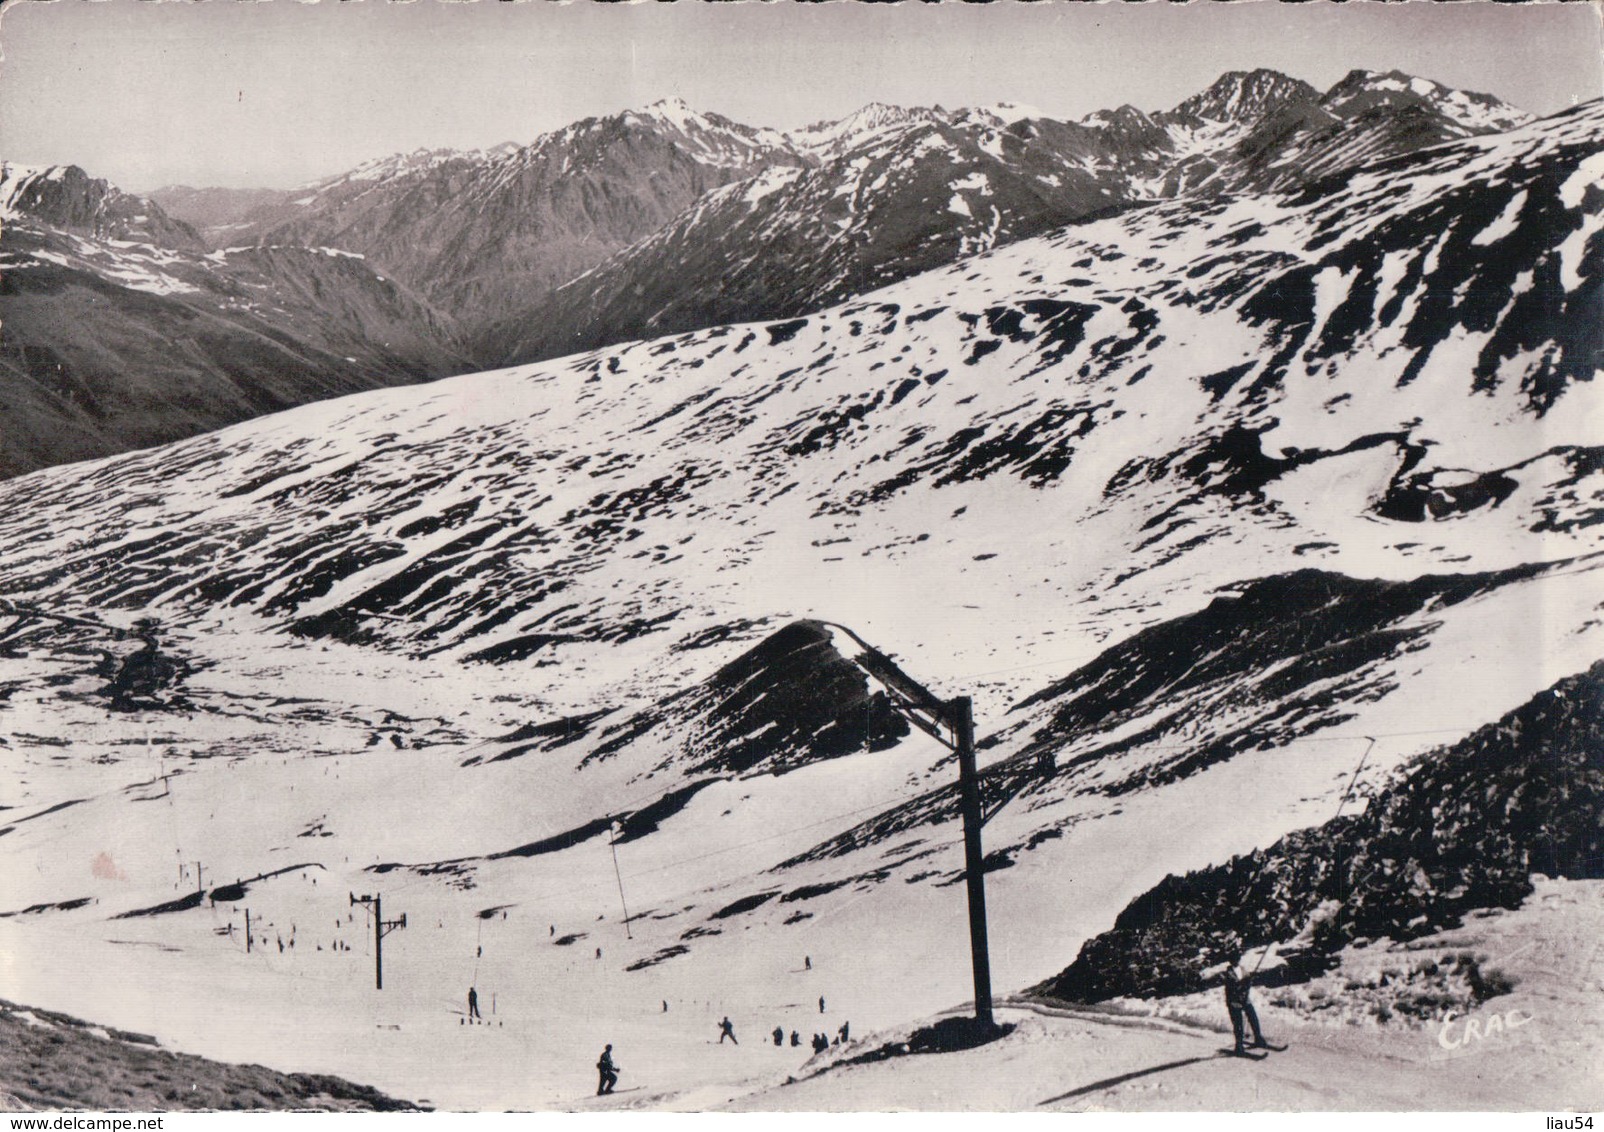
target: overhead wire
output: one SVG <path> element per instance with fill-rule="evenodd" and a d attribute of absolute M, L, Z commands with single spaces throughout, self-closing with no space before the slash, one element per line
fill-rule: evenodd
<path fill-rule="evenodd" d="M 1339 802 L 1336 812 L 1331 819 L 1332 823 L 1339 819 L 1351 796 L 1360 774 L 1376 744 L 1378 737 L 1366 736 L 1368 743 Z M 1271 945 L 1266 945 L 1261 952 L 1252 973 L 1255 977 L 1270 953 Z M 1270 865 L 1270 857 L 1267 852 L 1254 879 L 1254 884 L 1261 877 Z"/>
<path fill-rule="evenodd" d="M 632 874 L 632 878 L 657 874 L 687 865 L 801 833 L 807 830 L 894 805 L 893 799 L 838 812 L 761 837 L 748 838 L 714 850 L 678 858 Z M 1447 729 L 1418 729 L 1361 736 L 1310 736 L 1288 738 L 1285 743 L 1342 741 L 1365 737 L 1368 742 L 1340 798 L 1334 820 L 1340 816 L 1353 796 L 1359 778 L 1379 739 L 1463 731 L 1463 727 Z M 350 976 L 321 975 L 279 963 L 263 953 L 266 965 L 278 975 L 327 984 L 345 984 Z M 874 894 L 872 887 L 821 914 L 826 919 L 843 914 Z M 539 899 L 552 900 L 606 885 L 603 881 L 540 894 Z M 478 985 L 483 924 L 481 919 L 475 959 L 473 985 Z M 1257 974 L 1268 957 L 1272 946 L 1264 946 L 1252 973 Z M 421 875 L 414 881 L 391 891 L 400 891 L 434 878 Z M 642 798 L 660 797 L 680 787 L 670 786 Z M 239 943 L 229 936 L 229 946 L 238 953 Z M 64 934 L 82 930 L 63 925 Z M 1270 862 L 1267 857 L 1258 874 L 1262 875 Z M 1175 744 L 1164 747 L 1191 747 L 1197 744 Z M 1139 749 L 1160 745 L 1143 744 Z M 363 934 L 365 949 L 368 932 Z"/>
<path fill-rule="evenodd" d="M 660 863 L 650 868 L 627 873 L 629 879 L 653 875 L 722 855 L 798 834 L 806 830 L 870 812 L 880 811 L 899 803 L 899 799 L 890 799 L 839 812 L 796 826 L 760 837 L 745 839 L 720 848 Z M 1439 733 L 1438 728 L 1425 731 L 1379 733 L 1375 736 L 1319 737 L 1291 737 L 1284 742 L 1349 740 L 1363 738 L 1371 741 L 1353 775 L 1338 810 L 1339 817 L 1376 740 L 1380 738 Z M 564 889 L 539 893 L 538 899 L 552 899 L 606 887 L 604 879 Z M 433 876 L 421 876 L 399 887 L 393 891 L 401 891 L 432 880 Z"/>
<path fill-rule="evenodd" d="M 644 876 L 662 872 L 767 842 L 795 835 L 806 830 L 895 804 L 894 799 L 840 812 L 786 830 L 664 863 L 630 875 Z M 1306 742 L 1341 742 L 1365 737 L 1369 742 L 1339 802 L 1336 817 L 1340 816 L 1352 796 L 1354 788 L 1378 738 L 1412 737 L 1431 734 L 1463 733 L 1464 728 L 1435 728 L 1379 733 L 1374 736 L 1355 736 L 1333 735 L 1288 737 L 1277 741 L 1283 744 Z M 629 799 L 611 811 L 625 813 L 682 789 L 686 783 L 679 781 Z M 950 679 L 965 679 L 1067 663 L 1060 660 L 1047 660 L 1008 668 L 956 674 Z M 182 857 L 176 826 L 176 811 L 170 789 L 167 793 L 169 830 L 175 846 L 175 853 Z M 1135 750 L 1194 749 L 1198 743 L 1170 744 L 1142 743 Z M 865 702 L 865 750 L 870 746 L 872 739 L 872 720 L 870 704 Z M 499 740 L 487 739 L 460 749 L 455 754 L 487 748 Z M 589 889 L 593 884 L 543 895 L 549 899 Z M 383 780 L 391 782 L 409 773 L 412 768 L 397 768 L 395 774 Z M 1592 568 L 1545 575 L 1551 577 L 1594 572 Z M 427 882 L 431 877 L 421 876 L 396 890 Z M 1268 948 L 1260 956 L 1259 965 L 1263 963 L 1268 953 Z M 476 960 L 474 977 L 477 981 L 478 965 Z M 145 746 L 150 749 L 148 732 Z M 855 899 L 841 908 L 855 904 Z M 523 772 L 523 767 L 512 768 Z"/>
<path fill-rule="evenodd" d="M 861 814 L 880 810 L 911 798 L 885 800 L 839 812 L 785 830 L 660 864 L 653 868 L 629 873 L 631 877 L 651 875 L 756 845 L 792 836 L 797 833 Z M 1374 736 L 1316 736 L 1288 737 L 1279 741 L 1285 743 L 1349 741 L 1359 738 L 1370 739 L 1372 747 L 1376 739 L 1462 732 L 1462 727 L 1378 733 Z M 685 786 L 682 781 L 639 796 L 627 804 L 637 806 L 663 797 Z M 399 892 L 432 882 L 435 876 L 420 874 L 412 880 L 391 888 L 391 892 Z M 1369 746 L 1349 783 L 1338 810 L 1345 806 L 1370 751 Z M 1134 749 L 1194 749 L 1198 744 L 1144 744 Z M 542 898 L 569 895 L 595 887 L 592 883 L 546 895 Z M 400 866 L 412 872 L 443 863 L 430 862 L 422 864 Z M 76 834 L 65 830 L 59 837 L 34 844 L 40 845 Z M 470 858 L 462 861 L 485 861 L 488 857 Z M 616 808 L 612 813 L 627 813 L 628 809 Z M 998 765 L 994 762 L 987 770 Z"/>
<path fill-rule="evenodd" d="M 636 873 L 632 877 L 652 875 L 797 834 L 807 830 L 896 804 L 892 801 L 882 801 L 833 814 L 762 837 L 746 839 L 721 848 L 676 859 Z M 1284 745 L 1305 742 L 1343 742 L 1362 737 L 1369 740 L 1340 798 L 1333 821 L 1340 817 L 1353 795 L 1359 778 L 1379 738 L 1400 738 L 1434 734 L 1463 733 L 1464 729 L 1455 727 L 1388 732 L 1359 736 L 1331 735 L 1286 737 L 1277 741 Z M 1055 659 L 1001 668 L 954 674 L 949 679 L 964 680 L 1071 663 Z M 627 813 L 684 787 L 683 781 L 637 795 L 611 811 Z M 165 791 L 168 826 L 177 857 L 183 858 L 176 825 L 176 807 L 169 787 Z M 332 983 L 346 980 L 282 967 L 280 973 L 303 979 Z M 872 888 L 825 913 L 826 917 L 840 914 L 872 895 Z M 1195 749 L 1198 743 L 1172 744 L 1142 743 L 1135 750 Z M 473 983 L 478 981 L 482 953 L 483 921 L 479 920 Z M 872 716 L 870 703 L 865 700 L 865 752 L 872 746 Z M 592 884 L 543 894 L 542 899 L 552 899 L 596 887 Z M 458 755 L 489 747 L 498 741 L 490 738 L 457 750 Z M 1549 573 L 1543 577 L 1560 577 L 1592 573 L 1597 568 Z M 410 772 L 410 768 L 401 768 L 383 781 L 392 782 Z M 1254 974 L 1261 968 L 1271 950 L 1267 945 L 1261 952 Z M 152 748 L 147 720 L 145 750 L 148 759 Z M 433 879 L 421 876 L 396 891 Z M 1267 856 L 1254 880 L 1269 866 Z M 229 935 L 229 944 L 237 951 L 240 944 Z M 34 843 L 36 847 L 60 839 L 53 838 Z M 264 956 L 270 967 L 280 967 L 268 956 Z M 56 925 L 38 925 L 51 931 Z"/>

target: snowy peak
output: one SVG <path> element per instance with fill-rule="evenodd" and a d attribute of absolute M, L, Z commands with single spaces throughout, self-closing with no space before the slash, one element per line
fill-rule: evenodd
<path fill-rule="evenodd" d="M 788 139 L 797 150 L 821 160 L 828 160 L 859 146 L 910 126 L 939 120 L 940 116 L 936 111 L 923 108 L 904 108 L 873 101 L 842 119 L 817 123 L 789 133 Z"/>
<path fill-rule="evenodd" d="M 1326 111 L 1343 118 L 1354 118 L 1381 107 L 1396 109 L 1423 108 L 1437 113 L 1470 134 L 1503 131 L 1531 122 L 1534 116 L 1491 95 L 1454 89 L 1431 80 L 1394 71 L 1383 73 L 1355 68 L 1320 99 Z"/>
<path fill-rule="evenodd" d="M 1093 117 L 1104 134 L 1122 133 L 1138 139 L 1138 149 L 1148 161 L 1146 173 L 1136 170 L 1135 196 L 1149 198 L 1198 193 L 1287 190 L 1318 177 L 1468 136 L 1503 131 L 1531 121 L 1531 117 L 1491 97 L 1455 91 L 1434 82 L 1401 74 L 1355 70 L 1323 96 L 1308 84 L 1270 70 L 1226 73 L 1206 90 L 1151 118 L 1163 137 L 1142 131 L 1131 113 Z"/>
<path fill-rule="evenodd" d="M 421 147 L 410 152 L 391 154 L 369 160 L 346 172 L 309 182 L 303 188 L 313 194 L 332 188 L 359 182 L 381 183 L 421 175 L 450 162 L 486 163 L 514 148 L 509 142 L 489 150 L 462 151 L 450 148 L 427 149 Z M 313 204 L 316 198 L 314 194 L 295 201 L 297 205 Z"/>
<path fill-rule="evenodd" d="M 641 109 L 577 121 L 526 144 L 471 152 L 422 150 L 368 164 L 281 209 L 236 242 L 324 245 L 355 251 L 443 307 L 475 322 L 526 306 L 529 299 L 582 274 L 618 250 L 653 233 L 708 192 L 774 165 L 797 165 L 803 161 L 776 131 L 754 129 L 668 98 Z"/>
<path fill-rule="evenodd" d="M 700 161 L 728 168 L 746 168 L 768 160 L 780 159 L 795 161 L 786 138 L 777 130 L 750 127 L 715 113 L 696 110 L 678 96 L 659 100 L 640 110 L 631 110 L 609 118 L 593 120 L 605 127 L 614 125 L 630 128 L 644 128 L 659 134 L 681 147 Z"/>
<path fill-rule="evenodd" d="M 1206 90 L 1185 100 L 1166 115 L 1169 119 L 1182 122 L 1201 120 L 1218 122 L 1256 119 L 1294 107 L 1312 105 L 1319 102 L 1319 92 L 1307 83 L 1268 69 L 1258 69 L 1250 72 L 1235 71 L 1224 74 Z"/>
<path fill-rule="evenodd" d="M 642 113 L 658 117 L 683 125 L 688 121 L 700 119 L 700 115 L 678 96 L 673 96 L 658 100 L 646 107 Z"/>
<path fill-rule="evenodd" d="M 623 117 L 647 121 L 676 130 L 687 136 L 710 133 L 732 133 L 748 138 L 763 132 L 734 122 L 720 115 L 698 111 L 677 96 L 659 100 L 639 110 L 627 111 Z"/>
<path fill-rule="evenodd" d="M 98 238 L 138 242 L 184 250 L 200 250 L 203 245 L 197 233 L 187 225 L 173 219 L 151 200 L 122 192 L 104 179 L 93 178 L 76 165 L 30 166 L 0 161 L 0 220 L 10 221 L 26 216 L 52 227 Z"/>
<path fill-rule="evenodd" d="M 1006 125 L 1010 125 L 1023 120 L 1042 118 L 1046 116 L 1037 107 L 1011 101 L 1003 101 L 982 109 Z"/>
<path fill-rule="evenodd" d="M 922 116 L 920 111 L 879 102 L 871 102 L 841 119 L 821 121 L 793 132 L 793 136 L 817 136 L 830 134 L 837 135 L 881 128 L 906 122 Z"/>
<path fill-rule="evenodd" d="M 1094 129 L 1131 129 L 1136 128 L 1149 129 L 1154 128 L 1153 119 L 1147 114 L 1129 103 L 1112 110 L 1100 110 L 1087 115 L 1080 120 L 1081 125 Z"/>

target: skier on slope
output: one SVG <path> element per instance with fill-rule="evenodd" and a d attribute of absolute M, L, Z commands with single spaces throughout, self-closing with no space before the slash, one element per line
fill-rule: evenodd
<path fill-rule="evenodd" d="M 482 1020 L 482 1016 L 480 1013 L 476 988 L 470 987 L 467 998 L 468 1006 L 468 1017 L 470 1022 L 476 1019 Z"/>
<path fill-rule="evenodd" d="M 785 1038 L 783 1028 L 777 1026 L 772 1033 L 773 1044 L 777 1047 L 782 1046 Z"/>
<path fill-rule="evenodd" d="M 619 1070 L 612 1059 L 612 1044 L 607 1044 L 596 1065 L 599 1073 L 599 1080 L 597 1092 L 598 1096 L 612 1093 L 618 1080 Z"/>
<path fill-rule="evenodd" d="M 720 1023 L 720 1036 L 718 1044 L 722 1044 L 727 1037 L 733 1043 L 737 1045 L 739 1044 L 734 1032 L 732 1023 L 726 1015 Z"/>
<path fill-rule="evenodd" d="M 1254 1037 L 1253 1047 L 1266 1048 L 1268 1044 L 1263 1037 L 1256 1011 L 1250 999 L 1250 993 L 1252 976 L 1242 965 L 1242 956 L 1240 952 L 1233 952 L 1222 980 L 1225 999 L 1233 1030 L 1235 1043 L 1234 1054 L 1244 1054 L 1244 1016 L 1251 1027 Z"/>

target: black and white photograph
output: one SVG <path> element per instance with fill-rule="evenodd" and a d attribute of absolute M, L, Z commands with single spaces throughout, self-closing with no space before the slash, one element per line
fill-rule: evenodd
<path fill-rule="evenodd" d="M 1597 2 L 624 2 L 525 0 L 8 0 L 0 10 L 0 1112 L 343 1112 L 528 1113 L 1523 1113 L 1580 1129 L 1604 1101 L 1604 11 Z"/>

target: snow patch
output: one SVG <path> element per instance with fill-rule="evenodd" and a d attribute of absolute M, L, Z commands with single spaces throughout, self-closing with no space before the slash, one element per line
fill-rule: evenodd
<path fill-rule="evenodd" d="M 742 195 L 742 200 L 749 205 L 755 204 L 767 197 L 793 183 L 802 171 L 792 167 L 774 167 L 765 170 L 747 182 L 745 190 Z"/>
<path fill-rule="evenodd" d="M 1561 185 L 1558 194 L 1561 203 L 1568 209 L 1576 209 L 1580 207 L 1589 188 L 1604 186 L 1604 151 L 1584 158 L 1577 167 L 1565 180 Z"/>
<path fill-rule="evenodd" d="M 964 177 L 954 182 L 951 187 L 956 191 L 969 190 L 977 192 L 982 195 L 990 195 L 991 190 L 987 174 L 981 171 L 972 171 Z"/>
<path fill-rule="evenodd" d="M 1488 246 L 1506 237 L 1514 232 L 1520 214 L 1527 200 L 1527 191 L 1523 189 L 1511 197 L 1499 216 L 1473 238 L 1472 244 L 1478 246 Z"/>

